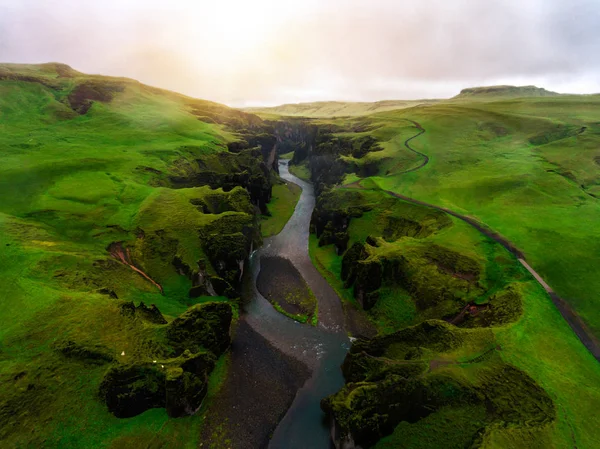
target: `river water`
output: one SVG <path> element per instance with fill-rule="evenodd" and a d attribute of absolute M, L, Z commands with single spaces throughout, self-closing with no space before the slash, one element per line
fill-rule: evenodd
<path fill-rule="evenodd" d="M 251 255 L 249 267 L 252 273 L 251 298 L 245 308 L 245 319 L 250 326 L 280 350 L 306 364 L 311 370 L 312 376 L 298 392 L 292 404 L 276 429 L 269 444 L 269 449 L 328 449 L 332 447 L 329 426 L 320 408 L 320 399 L 339 390 L 345 384 L 340 367 L 350 346 L 350 342 L 344 329 L 344 316 L 340 299 L 336 293 L 315 268 L 309 257 L 308 245 L 310 218 L 315 205 L 315 197 L 312 185 L 301 180 L 290 173 L 287 160 L 279 162 L 280 177 L 302 187 L 302 193 L 292 216 L 279 234 L 265 240 L 264 245 Z M 318 301 L 318 325 L 301 324 L 277 312 L 256 288 L 256 280 L 260 270 L 261 256 L 280 256 L 289 259 L 302 274 Z"/>

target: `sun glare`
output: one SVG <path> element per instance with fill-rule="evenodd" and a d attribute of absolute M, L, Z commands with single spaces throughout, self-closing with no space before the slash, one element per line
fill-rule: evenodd
<path fill-rule="evenodd" d="M 194 10 L 190 17 L 193 22 L 193 33 L 197 39 L 197 47 L 206 48 L 206 39 L 210 40 L 211 53 L 223 62 L 236 63 L 250 53 L 259 52 L 261 47 L 273 37 L 278 26 L 292 15 L 292 8 L 286 6 L 275 0 L 259 0 L 251 2 L 240 0 L 227 0 L 216 3 L 212 2 L 202 2 L 194 6 Z"/>

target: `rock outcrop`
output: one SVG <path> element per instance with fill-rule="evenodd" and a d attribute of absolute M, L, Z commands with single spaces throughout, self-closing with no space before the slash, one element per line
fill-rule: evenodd
<path fill-rule="evenodd" d="M 231 306 L 224 302 L 211 302 L 196 305 L 191 307 L 183 314 L 171 322 L 167 327 L 166 334 L 170 345 L 175 349 L 176 353 L 181 353 L 186 350 L 194 352 L 206 349 L 219 357 L 231 344 L 230 327 L 233 315 Z"/>
<path fill-rule="evenodd" d="M 192 355 L 189 351 L 185 351 L 180 357 L 166 360 L 161 360 L 156 363 L 125 365 L 117 365 L 110 368 L 105 375 L 100 386 L 99 394 L 113 414 L 120 418 L 133 417 L 151 408 L 165 408 L 169 416 L 178 417 L 193 414 L 200 406 L 207 390 L 208 376 L 214 367 L 215 357 L 209 352 L 199 352 Z"/>
<path fill-rule="evenodd" d="M 552 422 L 556 417 L 556 407 L 547 393 L 524 372 L 492 356 L 496 350 L 493 346 L 469 359 L 462 359 L 460 364 L 469 366 L 470 376 L 460 375 L 458 370 L 443 370 L 438 368 L 457 362 L 440 357 L 466 345 L 472 335 L 445 322 L 431 320 L 390 335 L 356 343 L 347 356 L 343 366 L 343 373 L 348 383 L 339 392 L 324 399 L 320 405 L 330 419 L 337 448 L 372 447 L 381 437 L 391 434 L 400 421 L 414 423 L 446 407 L 460 407 L 466 405 L 477 405 L 488 411 L 482 419 L 486 428 L 499 424 L 528 428 L 537 428 Z M 470 438 L 475 441 L 481 436 L 478 431 Z"/>
<path fill-rule="evenodd" d="M 185 172 L 177 175 L 171 175 L 169 179 L 173 188 L 181 188 L 209 185 L 212 189 L 222 188 L 226 193 L 239 186 L 244 188 L 248 193 L 252 203 L 260 209 L 261 213 L 267 213 L 267 203 L 271 200 L 272 190 L 271 177 L 269 169 L 263 159 L 262 151 L 258 148 L 240 150 L 239 153 L 223 152 L 197 159 L 195 165 L 188 167 Z"/>
<path fill-rule="evenodd" d="M 218 358 L 231 344 L 230 329 L 233 314 L 231 307 L 227 302 L 197 304 L 164 327 L 166 339 L 165 343 L 153 341 L 146 345 L 158 345 L 163 353 L 170 353 L 172 358 L 160 358 L 156 360 L 114 364 L 109 367 L 99 387 L 99 396 L 106 404 L 110 412 L 118 417 L 123 418 L 135 416 L 151 408 L 165 407 L 169 416 L 176 417 L 193 414 L 200 406 L 206 394 L 208 378 Z M 82 353 L 70 349 L 72 345 L 63 346 L 60 352 Z M 124 310 L 131 311 L 131 307 L 126 306 Z M 137 309 L 133 308 L 133 313 L 137 313 Z"/>
<path fill-rule="evenodd" d="M 131 301 L 121 304 L 121 314 L 127 316 L 134 317 L 138 317 L 146 321 L 156 324 L 167 324 L 166 320 L 160 311 L 155 304 L 151 304 L 150 306 L 146 306 L 143 301 L 137 306 Z"/>

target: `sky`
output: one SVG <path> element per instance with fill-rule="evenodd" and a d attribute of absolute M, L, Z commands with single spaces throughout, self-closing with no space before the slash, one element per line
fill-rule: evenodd
<path fill-rule="evenodd" d="M 140 82 L 239 107 L 323 100 L 366 101 L 393 99 L 446 98 L 456 95 L 462 88 L 495 84 L 536 85 L 564 93 L 600 93 L 600 0 L 214 0 L 0 0 L 0 62 L 40 63 L 63 62 L 82 72 L 135 78 Z"/>

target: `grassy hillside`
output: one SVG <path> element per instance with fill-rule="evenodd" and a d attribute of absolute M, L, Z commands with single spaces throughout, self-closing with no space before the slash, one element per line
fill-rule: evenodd
<path fill-rule="evenodd" d="M 332 101 L 288 104 L 272 107 L 262 107 L 244 108 L 248 112 L 259 113 L 266 118 L 275 118 L 275 116 L 294 116 L 319 118 L 330 117 L 357 116 L 392 110 L 408 108 L 423 105 L 435 104 L 438 100 L 429 100 L 389 100 L 374 102 L 342 102 Z"/>
<path fill-rule="evenodd" d="M 373 102 L 356 102 L 322 101 L 281 105 L 272 107 L 252 107 L 243 109 L 249 112 L 258 113 L 262 118 L 276 120 L 279 116 L 318 118 L 353 117 L 367 115 L 382 112 L 405 109 L 422 106 L 427 106 L 446 101 L 486 101 L 511 98 L 555 97 L 561 94 L 534 86 L 514 86 L 503 85 L 499 86 L 472 87 L 464 89 L 456 96 L 448 100 L 429 99 L 415 100 L 388 100 Z"/>
<path fill-rule="evenodd" d="M 600 315 L 594 293 L 599 286 L 594 271 L 600 264 L 594 245 L 598 236 L 594 224 L 600 217 L 599 193 L 600 171 L 597 161 L 600 144 L 599 112 L 600 96 L 561 96 L 487 101 L 448 103 L 376 114 L 367 118 L 337 119 L 330 122 L 337 127 L 352 127 L 359 123 L 365 130 L 359 133 L 336 133 L 339 137 L 353 136 L 357 137 L 372 136 L 377 140 L 376 149 L 358 157 L 342 152 L 338 157 L 345 165 L 346 176 L 341 183 L 367 175 L 380 187 L 473 216 L 508 238 L 521 250 L 555 290 L 573 306 L 600 337 Z M 419 132 L 412 120 L 427 131 L 411 141 L 411 146 L 421 154 L 408 150 L 403 142 Z M 424 162 L 423 154 L 429 157 L 427 165 L 417 170 L 412 170 Z"/>
<path fill-rule="evenodd" d="M 99 392 L 107 374 L 144 373 L 129 392 L 156 392 L 165 378 L 172 386 L 182 374 L 188 377 L 186 357 L 203 357 L 208 367 L 220 353 L 202 335 L 195 341 L 181 340 L 176 327 L 192 317 L 175 319 L 195 304 L 226 300 L 236 314 L 235 293 L 236 259 L 232 269 L 227 257 L 243 258 L 252 241 L 260 239 L 254 204 L 267 200 L 271 185 L 236 185 L 236 172 L 250 173 L 262 183 L 261 152 L 249 149 L 254 135 L 260 141 L 263 122 L 257 117 L 214 104 L 149 87 L 132 80 L 85 75 L 59 64 L 29 65 L 0 65 L 0 265 L 0 274 L 4 287 L 0 296 L 0 439 L 3 447 L 171 447 L 174 440 L 182 447 L 196 447 L 202 415 L 170 420 L 160 396 L 154 408 L 132 417 L 118 418 L 110 413 Z M 227 309 L 209 306 L 200 319 L 223 319 L 225 329 L 209 327 L 210 331 L 227 333 Z M 209 400 L 217 387 L 226 362 L 221 357 L 208 383 Z M 184 388 L 200 388 L 194 372 Z M 238 152 L 229 154 L 228 144 Z M 141 306 L 155 304 L 159 309 Z M 159 380 L 155 387 L 151 376 Z"/>
<path fill-rule="evenodd" d="M 384 192 L 394 192 L 470 215 L 509 239 L 562 297 L 574 307 L 596 335 L 600 337 L 600 314 L 596 297 L 598 260 L 596 223 L 600 218 L 596 188 L 600 174 L 596 161 L 600 145 L 599 96 L 562 96 L 466 100 L 375 114 L 366 117 L 307 121 L 318 128 L 316 137 L 296 163 L 307 163 L 320 195 L 311 238 L 311 254 L 317 266 L 345 300 L 349 323 L 358 323 L 357 313 L 365 316 L 385 340 L 361 348 L 371 357 L 360 356 L 346 373 L 347 387 L 324 402 L 324 408 L 337 419 L 341 433 L 373 445 L 373 435 L 388 435 L 376 447 L 396 447 L 410 440 L 412 447 L 464 447 L 466 443 L 484 447 L 597 447 L 600 435 L 587 414 L 600 405 L 600 366 L 570 329 L 546 293 L 507 251 L 463 222 L 450 218 L 452 226 L 438 226 L 437 211 L 408 207 Z M 540 395 L 525 392 L 517 397 L 537 397 L 540 402 L 533 407 L 498 390 L 491 396 L 517 410 L 542 410 L 549 397 L 554 405 L 544 417 L 526 416 L 501 424 L 494 421 L 502 411 L 489 405 L 485 411 L 471 395 L 474 390 L 486 395 L 498 379 L 512 383 L 514 392 L 529 384 L 541 388 Z M 467 336 L 451 330 L 458 345 L 444 349 L 442 340 L 427 334 L 438 325 L 425 329 L 423 339 L 432 338 L 431 348 L 419 340 L 418 348 L 398 350 L 408 329 L 430 319 L 442 319 L 459 327 L 478 329 Z M 515 320 L 502 323 L 482 319 L 490 311 L 506 310 L 506 305 L 492 304 L 501 297 L 505 283 L 519 285 L 522 309 Z M 422 412 L 405 410 L 393 400 L 406 394 L 414 387 L 430 400 Z M 528 377 L 504 379 L 509 365 Z M 409 413 L 406 421 L 393 430 L 398 413 Z M 411 369 L 429 365 L 426 378 Z M 438 402 L 446 394 L 437 389 L 462 393 Z M 412 379 L 405 389 L 395 375 Z M 439 253 L 432 244 L 458 253 L 452 257 L 444 250 Z M 462 310 L 467 310 L 466 321 L 455 320 Z"/>
<path fill-rule="evenodd" d="M 400 115 L 418 121 L 428 132 L 412 142 L 412 146 L 430 157 L 430 163 L 420 171 L 403 175 L 383 174 L 375 179 L 376 183 L 387 190 L 391 190 L 476 217 L 509 239 L 524 252 L 534 267 L 560 295 L 576 309 L 596 334 L 600 337 L 600 314 L 594 292 L 599 288 L 596 267 L 600 267 L 599 251 L 595 247 L 598 237 L 597 228 L 591 224 L 600 220 L 600 205 L 597 197 L 600 174 L 596 160 L 600 146 L 599 97 L 562 97 L 547 99 L 520 99 L 455 106 L 436 106 L 429 109 L 417 109 L 408 114 L 400 112 L 389 119 L 396 119 Z"/>
<path fill-rule="evenodd" d="M 321 211 L 346 210 L 354 214 L 347 229 L 349 238 L 346 252 L 338 250 L 325 226 L 319 238 L 311 237 L 311 252 L 316 264 L 344 300 L 348 323 L 357 322 L 356 314 L 364 314 L 381 336 L 388 336 L 391 346 L 408 326 L 418 326 L 426 320 L 446 320 L 453 324 L 450 329 L 470 329 L 466 343 L 456 347 L 440 349 L 450 337 L 424 336 L 432 339 L 432 348 L 410 356 L 393 352 L 382 356 L 378 348 L 373 354 L 378 359 L 357 360 L 347 359 L 345 373 L 350 389 L 365 388 L 364 400 L 385 408 L 385 399 L 369 398 L 369 392 L 385 386 L 393 374 L 418 376 L 423 372 L 401 371 L 406 360 L 431 367 L 428 375 L 433 383 L 440 375 L 444 383 L 456 381 L 468 388 L 485 391 L 488 387 L 479 383 L 498 379 L 498 372 L 510 364 L 544 390 L 540 397 L 550 396 L 556 410 L 549 413 L 543 426 L 526 424 L 537 419 L 525 411 L 529 407 L 517 399 L 521 394 L 509 399 L 500 390 L 490 394 L 494 401 L 505 401 L 523 414 L 505 428 L 494 423 L 494 413 L 481 408 L 477 401 L 463 400 L 453 403 L 429 405 L 434 412 L 422 420 L 413 417 L 400 424 L 392 434 L 379 442 L 376 447 L 400 447 L 410 435 L 411 447 L 462 447 L 483 431 L 482 447 L 566 447 L 574 438 L 578 447 L 594 448 L 600 440 L 600 434 L 587 416 L 600 402 L 600 391 L 590 379 L 600 380 L 600 366 L 577 339 L 543 290 L 505 249 L 463 222 L 432 210 L 406 203 L 376 189 L 339 188 L 322 196 L 319 205 Z M 347 415 L 369 417 L 370 404 L 358 401 L 349 410 L 335 403 L 352 404 L 355 392 L 343 391 L 332 399 L 331 411 L 337 419 Z M 357 244 L 364 252 L 357 264 L 352 253 Z M 355 417 L 345 429 L 358 430 Z M 425 389 L 431 397 L 436 394 L 427 383 Z M 387 389 L 385 398 L 397 394 Z M 526 397 L 535 397 L 534 393 L 521 393 Z M 364 304 L 367 298 L 372 298 L 372 304 Z M 358 366 L 366 366 L 364 375 Z M 359 218 L 357 208 L 363 211 Z M 314 229 L 319 232 L 318 221 Z"/>

